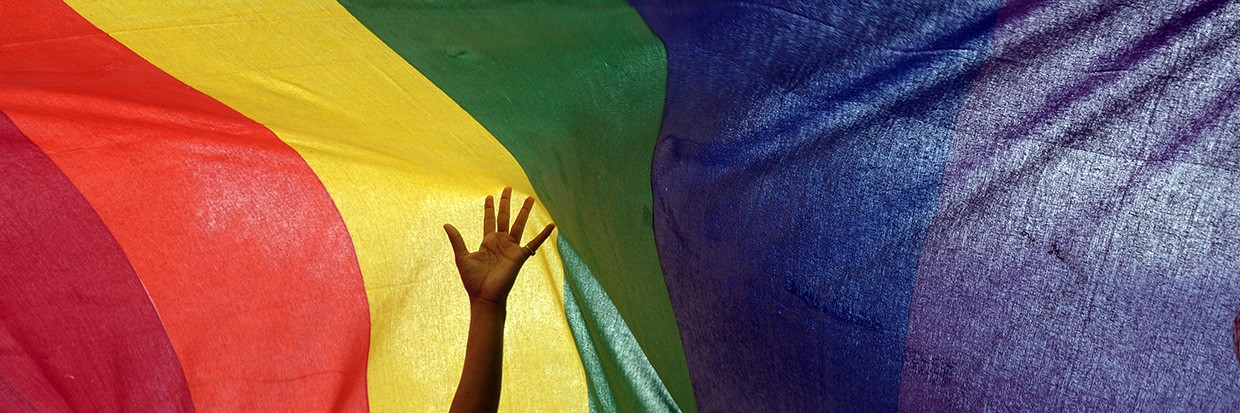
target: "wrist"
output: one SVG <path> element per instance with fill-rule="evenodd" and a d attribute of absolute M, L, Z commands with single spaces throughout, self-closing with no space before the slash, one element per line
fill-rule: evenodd
<path fill-rule="evenodd" d="M 485 316 L 493 316 L 495 315 L 502 316 L 506 315 L 506 303 L 503 301 L 497 301 L 479 297 L 470 297 L 470 301 L 471 315 L 476 316 L 482 315 Z"/>

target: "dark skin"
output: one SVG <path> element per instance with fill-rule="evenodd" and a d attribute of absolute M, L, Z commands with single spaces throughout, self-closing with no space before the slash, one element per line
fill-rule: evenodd
<path fill-rule="evenodd" d="M 507 187 L 502 192 L 497 216 L 493 197 L 487 196 L 484 206 L 484 238 L 477 251 L 469 252 L 458 230 L 448 223 L 444 227 L 453 249 L 457 269 L 470 300 L 471 316 L 463 371 L 450 411 L 455 413 L 474 412 L 496 412 L 499 404 L 502 374 L 503 332 L 506 315 L 506 301 L 522 265 L 551 234 L 555 224 L 549 224 L 524 247 L 520 243 L 527 219 L 534 204 L 533 197 L 526 198 L 521 209 L 509 228 L 511 188 Z"/>

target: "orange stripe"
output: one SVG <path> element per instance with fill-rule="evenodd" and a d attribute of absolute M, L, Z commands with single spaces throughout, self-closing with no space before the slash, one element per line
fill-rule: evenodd
<path fill-rule="evenodd" d="M 332 200 L 303 159 L 269 130 L 164 73 L 99 30 L 61 2 L 42 0 L 0 1 L 0 107 L 59 166 L 95 208 L 125 251 L 159 311 L 183 366 L 196 407 L 216 411 L 289 411 L 366 410 L 367 404 L 365 382 L 369 332 L 368 305 L 352 243 Z"/>
<path fill-rule="evenodd" d="M 484 196 L 510 183 L 517 199 L 533 192 L 528 179 L 513 157 L 471 116 L 358 22 L 336 0 L 262 0 L 258 1 L 128 0 L 102 2 L 70 0 L 69 4 L 90 21 L 163 70 L 268 127 L 303 156 L 336 201 L 355 244 L 371 307 L 372 333 L 367 377 L 370 405 L 377 411 L 446 411 L 461 373 L 470 309 L 441 226 L 446 222 L 458 225 L 470 243 L 481 235 L 480 205 Z M 553 243 L 526 263 L 509 299 L 501 406 L 502 411 L 588 411 L 584 371 L 567 324 L 563 304 L 563 269 Z M 528 228 L 539 228 L 551 219 L 540 205 L 531 214 Z"/>
<path fill-rule="evenodd" d="M 46 155 L 12 124 L 4 112 L 0 117 L 0 216 L 0 315 L 0 412 L 142 411 L 193 412 L 189 390 L 172 346 L 158 316 L 130 263 L 98 215 Z M 90 345 L 65 345 L 86 342 Z"/>

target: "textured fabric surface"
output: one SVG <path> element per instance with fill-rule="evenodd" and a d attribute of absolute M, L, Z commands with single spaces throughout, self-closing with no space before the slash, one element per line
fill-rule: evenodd
<path fill-rule="evenodd" d="M 591 412 L 683 411 L 674 400 L 648 358 L 649 353 L 638 342 L 606 291 L 571 244 L 561 234 L 558 245 L 565 268 L 565 310 L 589 380 Z"/>
<path fill-rule="evenodd" d="M 1235 66 L 1240 59 L 1240 3 L 1212 1 L 1179 1 L 1132 4 L 1113 2 L 1009 2 L 999 17 L 992 56 L 975 82 L 960 113 L 945 172 L 939 210 L 924 247 L 911 311 L 900 407 L 911 410 L 1009 410 L 1037 406 L 1046 410 L 1229 411 L 1240 408 L 1240 368 L 1228 342 L 1227 329 L 1240 305 L 1240 172 L 1240 120 L 1235 107 L 1240 87 Z"/>
<path fill-rule="evenodd" d="M 515 197 L 539 196 L 530 228 L 555 220 L 562 231 L 527 264 L 510 298 L 501 411 L 1240 411 L 1240 109 L 1240 2 L 1221 0 L 690 1 L 296 0 L 152 1 L 18 0 L 0 4 L 0 411 L 444 411 L 461 374 L 469 311 L 441 225 L 448 221 L 477 243 L 483 199 L 512 184 Z"/>
<path fill-rule="evenodd" d="M 72 2 L 73 7 L 109 34 L 163 70 L 265 126 L 300 154 L 330 193 L 352 239 L 370 307 L 370 346 L 364 376 L 349 374 L 341 378 L 364 383 L 371 409 L 383 411 L 444 411 L 449 405 L 461 372 L 470 309 L 441 227 L 446 221 L 458 225 L 471 245 L 480 241 L 482 198 L 511 183 L 516 200 L 533 192 L 522 170 L 508 152 L 463 110 L 392 51 L 333 0 L 200 3 L 188 0 L 153 3 L 137 0 L 126 2 Z M 527 262 L 510 299 L 504 370 L 503 408 L 520 411 L 545 410 L 586 411 L 587 407 L 585 376 L 563 312 L 563 273 L 553 242 L 544 253 Z M 529 228 L 540 228 L 551 220 L 541 206 L 531 214 Z M 311 279 L 338 274 L 316 270 L 305 275 Z M 299 242 L 316 245 L 311 236 Z"/>
<path fill-rule="evenodd" d="M 0 251 L 4 251 L 0 269 L 0 411 L 15 413 L 142 410 L 155 411 L 194 411 L 185 378 L 164 328 L 138 278 L 115 239 L 83 197 L 51 160 L 0 112 L 0 196 Z"/>
<path fill-rule="evenodd" d="M 893 410 L 896 406 L 909 301 L 922 238 L 934 212 L 943 162 L 960 102 L 986 57 L 996 1 L 921 2 L 915 1 L 801 3 L 795 2 L 637 2 L 637 8 L 667 45 L 669 65 L 667 109 L 654 159 L 655 231 L 700 408 L 707 411 Z"/>
<path fill-rule="evenodd" d="M 650 165 L 662 111 L 666 65 L 663 47 L 632 7 L 620 0 L 531 2 L 348 0 L 341 3 L 384 42 L 457 102 L 495 136 L 521 165 L 566 238 L 572 240 L 588 267 L 565 266 L 565 271 L 591 271 L 606 291 L 678 403 L 691 412 L 694 404 L 679 335 L 656 254 L 651 212 Z M 642 398 L 622 387 L 614 389 L 619 398 Z M 613 379 L 624 381 L 618 366 L 605 366 Z M 571 273 L 569 279 L 586 277 Z"/>
<path fill-rule="evenodd" d="M 1237 360 L 1237 362 L 1240 362 L 1240 312 L 1238 312 L 1234 321 L 1233 332 L 1233 338 Z"/>
<path fill-rule="evenodd" d="M 204 410 L 366 409 L 367 303 L 350 241 L 332 201 L 301 157 L 262 126 L 173 78 L 103 33 L 61 2 L 33 0 L 2 2 L 4 58 L 0 60 L 0 106 L 23 132 L 44 150 L 87 199 L 119 243 L 153 301 L 180 360 L 196 406 Z"/>

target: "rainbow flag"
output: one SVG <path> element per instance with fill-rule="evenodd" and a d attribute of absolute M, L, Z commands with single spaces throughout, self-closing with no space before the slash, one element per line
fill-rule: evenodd
<path fill-rule="evenodd" d="M 509 300 L 501 411 L 955 411 L 1008 410 L 1223 411 L 1240 409 L 1240 133 L 1240 2 L 1209 0 L 1044 2 L 865 0 L 831 2 L 275 0 L 5 0 L 0 9 L 0 411 L 445 411 L 461 372 L 469 311 L 441 225 L 453 222 L 472 244 L 480 241 L 482 200 L 506 185 L 540 200 L 529 227 L 557 222 L 559 232 L 526 265 Z"/>

